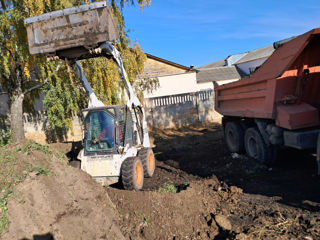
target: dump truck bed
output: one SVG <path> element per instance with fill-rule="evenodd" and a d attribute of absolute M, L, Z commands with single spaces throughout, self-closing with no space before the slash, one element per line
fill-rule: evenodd
<path fill-rule="evenodd" d="M 273 119 L 278 126 L 288 129 L 298 129 L 320 125 L 319 119 L 320 99 L 320 31 L 319 28 L 310 31 L 291 40 L 278 48 L 258 70 L 251 75 L 236 82 L 231 83 L 219 86 L 215 84 L 215 107 L 218 112 L 225 116 L 231 116 L 247 118 L 252 118 Z"/>
<path fill-rule="evenodd" d="M 71 49 L 76 49 L 75 53 L 82 49 L 80 48 L 88 49 L 96 47 L 99 43 L 116 40 L 119 36 L 115 21 L 113 17 L 111 9 L 106 1 L 94 3 L 52 12 L 37 16 L 25 19 L 28 36 L 29 50 L 31 55 L 41 53 L 45 54 L 58 55 L 68 48 L 69 54 Z"/>

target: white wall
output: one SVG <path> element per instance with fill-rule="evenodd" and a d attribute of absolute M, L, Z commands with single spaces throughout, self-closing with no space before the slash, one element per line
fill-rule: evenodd
<path fill-rule="evenodd" d="M 196 74 L 197 73 L 194 72 L 190 73 L 185 73 L 158 77 L 159 81 L 159 88 L 158 88 L 151 93 L 144 92 L 144 96 L 145 98 L 149 98 L 173 95 L 186 93 L 195 92 L 198 90 L 196 78 Z"/>
<path fill-rule="evenodd" d="M 249 68 L 254 68 L 262 65 L 267 59 L 267 57 L 265 58 L 263 58 L 252 61 L 241 63 L 240 64 L 236 64 L 238 68 L 242 70 L 242 71 L 248 75 L 250 74 Z"/>
<path fill-rule="evenodd" d="M 214 88 L 213 86 L 213 82 L 205 82 L 203 83 L 197 83 L 197 91 L 205 90 L 209 89 L 213 89 Z"/>
<path fill-rule="evenodd" d="M 180 94 L 196 92 L 198 91 L 212 89 L 214 88 L 213 83 L 214 82 L 197 83 L 196 76 L 196 72 L 188 73 L 170 75 L 166 76 L 158 77 L 159 81 L 159 87 L 151 93 L 145 92 L 144 95 L 145 98 L 149 98 L 160 97 L 164 96 Z M 228 80 L 217 81 L 218 85 L 220 85 L 239 80 L 240 79 L 232 79 Z"/>
<path fill-rule="evenodd" d="M 214 89 L 214 87 L 213 82 L 206 82 L 204 83 L 198 83 L 197 85 L 197 89 L 198 91 L 210 89 Z M 240 80 L 238 79 L 229 79 L 231 80 L 226 80 L 216 81 L 217 84 L 220 85 L 226 84 L 232 82 Z"/>
<path fill-rule="evenodd" d="M 215 82 L 219 85 L 219 86 L 225 84 L 236 81 L 240 80 L 238 79 L 231 79 L 229 80 L 224 80 Z"/>

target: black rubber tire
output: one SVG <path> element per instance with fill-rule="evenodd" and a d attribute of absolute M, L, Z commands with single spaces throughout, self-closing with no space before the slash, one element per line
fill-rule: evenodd
<path fill-rule="evenodd" d="M 244 131 L 240 124 L 238 122 L 232 121 L 228 121 L 225 125 L 224 132 L 225 140 L 227 144 L 229 151 L 233 153 L 240 153 L 244 152 Z"/>
<path fill-rule="evenodd" d="M 246 129 L 244 140 L 245 144 L 245 149 L 248 156 L 256 160 L 261 163 L 265 164 L 269 162 L 270 156 L 271 158 L 270 150 L 267 146 L 263 141 L 263 139 L 259 132 L 257 128 L 253 127 Z"/>
<path fill-rule="evenodd" d="M 124 188 L 128 190 L 141 190 L 143 187 L 144 178 L 142 161 L 137 157 L 128 157 L 122 164 L 121 173 L 121 177 L 123 185 Z"/>
<path fill-rule="evenodd" d="M 268 148 L 267 152 L 268 150 L 268 157 L 265 163 L 269 166 L 273 166 L 276 162 L 278 159 L 279 151 L 279 147 L 274 145 L 272 145 Z"/>
<path fill-rule="evenodd" d="M 75 168 L 76 168 L 80 169 L 81 167 L 81 161 L 77 160 L 71 160 L 70 162 L 69 160 L 69 165 Z"/>
<path fill-rule="evenodd" d="M 143 148 L 138 152 L 138 156 L 141 160 L 143 165 L 144 175 L 146 177 L 152 177 L 154 173 L 155 169 L 155 161 L 154 154 L 151 148 Z"/>

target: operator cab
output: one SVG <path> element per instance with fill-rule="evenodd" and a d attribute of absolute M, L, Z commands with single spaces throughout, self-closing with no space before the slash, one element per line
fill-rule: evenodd
<path fill-rule="evenodd" d="M 136 144 L 137 138 L 137 131 L 134 131 L 133 124 L 132 115 L 130 111 L 127 106 L 123 105 L 124 106 L 111 106 L 87 109 L 83 110 L 84 132 L 84 155 L 107 154 L 116 154 L 120 152 L 119 148 L 123 147 L 127 145 L 131 146 Z"/>
<path fill-rule="evenodd" d="M 114 125 L 115 123 L 115 116 L 114 111 L 110 111 L 111 109 L 106 109 L 104 110 L 90 111 L 87 116 L 85 120 L 85 130 L 86 134 L 85 143 L 85 148 L 87 152 L 106 151 L 112 151 L 114 147 L 115 139 L 115 133 L 114 135 L 115 129 Z"/>

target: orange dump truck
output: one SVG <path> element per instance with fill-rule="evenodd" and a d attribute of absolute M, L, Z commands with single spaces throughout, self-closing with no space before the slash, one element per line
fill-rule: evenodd
<path fill-rule="evenodd" d="M 226 142 L 231 152 L 246 152 L 248 156 L 256 159 L 264 163 L 269 163 L 274 160 L 279 146 L 284 146 L 299 149 L 317 149 L 318 174 L 320 174 L 320 163 L 319 159 L 320 147 L 320 123 L 319 119 L 320 109 L 320 28 L 314 29 L 283 44 L 276 44 L 274 53 L 253 74 L 238 81 L 219 86 L 215 85 L 215 108 L 223 117 L 223 124 Z"/>

